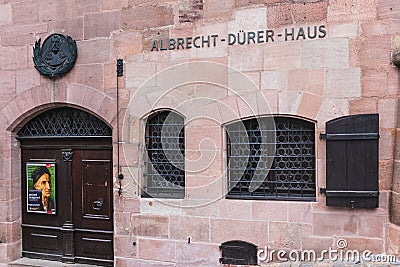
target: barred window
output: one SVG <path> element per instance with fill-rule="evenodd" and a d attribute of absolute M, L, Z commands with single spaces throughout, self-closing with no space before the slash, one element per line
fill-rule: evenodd
<path fill-rule="evenodd" d="M 227 126 L 228 176 L 228 198 L 296 200 L 315 201 L 316 190 L 315 179 L 315 130 L 312 122 L 290 117 L 266 117 L 243 120 Z"/>
<path fill-rule="evenodd" d="M 185 173 L 184 165 L 185 161 L 184 154 L 184 145 L 185 141 L 184 136 L 184 119 L 179 115 L 171 111 L 160 111 L 149 117 L 146 124 L 145 139 L 146 150 L 145 163 L 146 167 L 145 174 L 145 183 L 143 189 L 143 197 L 178 198 L 183 198 L 185 186 Z"/>

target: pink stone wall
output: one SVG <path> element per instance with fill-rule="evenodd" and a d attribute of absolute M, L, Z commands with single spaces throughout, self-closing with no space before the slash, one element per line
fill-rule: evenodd
<path fill-rule="evenodd" d="M 350 249 L 369 249 L 377 253 L 399 253 L 400 197 L 398 131 L 399 73 L 391 62 L 395 36 L 400 35 L 400 10 L 397 0 L 202 0 L 154 0 L 150 1 L 128 0 L 72 0 L 0 0 L 0 81 L 0 181 L 0 263 L 7 263 L 21 256 L 20 148 L 14 133 L 39 111 L 62 105 L 74 106 L 96 114 L 113 127 L 114 145 L 116 149 L 116 58 L 124 58 L 124 77 L 119 78 L 120 94 L 120 123 L 124 148 L 121 152 L 122 171 L 126 178 L 122 181 L 123 195 L 114 194 L 115 266 L 219 266 L 219 244 L 236 239 L 251 242 L 260 247 L 268 246 L 274 249 L 317 249 L 334 247 L 338 238 L 346 238 Z M 324 196 L 317 193 L 317 202 L 231 200 L 223 197 L 226 192 L 226 149 L 223 125 L 241 117 L 255 115 L 282 114 L 302 117 L 315 122 L 317 134 L 325 131 L 325 122 L 340 116 L 362 113 L 380 113 L 379 169 L 380 208 L 372 210 L 355 210 L 326 207 Z M 211 119 L 188 121 L 186 132 L 187 166 L 185 199 L 164 201 L 139 198 L 143 174 L 144 120 L 154 109 L 175 109 L 184 116 L 204 115 Z M 325 24 L 326 38 L 228 46 L 221 44 L 211 48 L 152 51 L 152 40 L 215 34 L 222 36 L 233 33 L 271 29 L 281 32 L 288 28 L 306 27 Z M 68 34 L 77 41 L 79 57 L 71 73 L 55 81 L 42 77 L 33 67 L 32 48 L 36 40 L 45 38 L 52 33 Z M 206 78 L 213 83 L 180 85 L 157 100 L 163 87 L 176 84 L 176 64 L 211 62 L 227 65 L 233 69 L 191 67 L 179 72 L 178 78 Z M 317 188 L 325 187 L 325 142 L 316 138 Z M 114 148 L 114 176 L 117 177 L 116 152 Z M 137 100 L 138 105 L 131 105 L 131 96 Z M 163 75 L 152 76 L 168 68 Z M 258 90 L 243 90 L 254 86 Z M 242 72 L 248 79 L 242 81 Z M 237 96 L 231 90 L 241 91 Z M 115 192 L 119 185 L 115 179 Z"/>

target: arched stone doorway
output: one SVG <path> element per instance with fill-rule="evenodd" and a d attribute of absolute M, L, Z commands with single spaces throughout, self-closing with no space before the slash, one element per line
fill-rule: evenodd
<path fill-rule="evenodd" d="M 113 207 L 112 184 L 112 129 L 98 118 L 84 111 L 69 107 L 61 107 L 48 110 L 38 115 L 25 124 L 16 134 L 21 144 L 21 179 L 22 221 L 22 256 L 55 260 L 66 262 L 77 262 L 109 266 L 113 266 Z"/>

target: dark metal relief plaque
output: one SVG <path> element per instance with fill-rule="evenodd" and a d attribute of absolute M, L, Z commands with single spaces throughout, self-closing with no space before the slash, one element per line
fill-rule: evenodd
<path fill-rule="evenodd" d="M 52 34 L 45 39 L 41 47 L 41 39 L 35 42 L 35 47 L 33 48 L 33 52 L 34 56 L 33 59 L 35 67 L 42 75 L 52 77 L 59 77 L 67 73 L 71 70 L 75 63 L 77 56 L 77 48 L 76 41 L 71 38 L 70 36 L 66 36 L 61 34 Z"/>

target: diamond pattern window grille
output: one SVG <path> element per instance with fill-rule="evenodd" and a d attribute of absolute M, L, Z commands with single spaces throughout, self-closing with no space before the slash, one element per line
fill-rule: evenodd
<path fill-rule="evenodd" d="M 61 107 L 45 111 L 32 119 L 22 127 L 22 128 L 18 133 L 18 137 L 69 137 L 97 136 L 108 137 L 112 136 L 112 129 L 98 118 L 84 111 L 68 107 Z"/>
<path fill-rule="evenodd" d="M 228 183 L 229 191 L 227 197 L 232 198 L 261 199 L 279 199 L 292 200 L 315 201 L 316 190 L 315 177 L 315 136 L 314 123 L 295 118 L 285 117 L 274 117 L 275 128 L 265 129 L 258 124 L 263 124 L 267 118 L 249 119 L 234 123 L 227 126 L 228 168 Z M 261 136 L 265 136 L 269 144 L 263 143 Z M 271 149 L 272 144 L 276 149 Z"/>
<path fill-rule="evenodd" d="M 185 141 L 184 132 L 184 118 L 174 112 L 166 111 L 161 111 L 154 114 L 147 120 L 145 140 L 147 154 L 145 159 L 146 167 L 145 175 L 146 179 L 144 187 L 144 196 L 151 197 L 180 198 L 184 198 L 185 180 L 185 160 L 184 156 L 185 150 L 184 145 Z"/>

